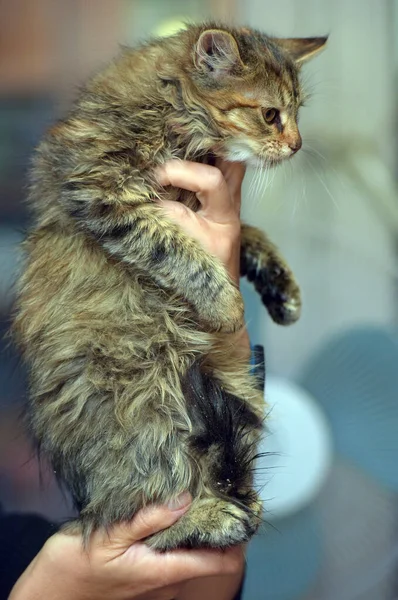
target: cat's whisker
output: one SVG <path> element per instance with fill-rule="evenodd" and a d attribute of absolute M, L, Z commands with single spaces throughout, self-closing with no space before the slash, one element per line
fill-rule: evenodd
<path fill-rule="evenodd" d="M 264 474 L 269 471 L 274 470 L 280 469 L 282 467 L 279 465 L 270 465 L 272 466 L 254 467 L 250 470 L 253 473 L 260 473 L 260 474 L 264 473 Z"/>
<path fill-rule="evenodd" d="M 258 192 L 258 187 L 259 181 L 261 177 L 261 166 L 257 164 L 253 180 L 253 183 L 252 194 L 254 198 L 254 201 L 251 208 L 256 209 L 259 203 Z"/>
<path fill-rule="evenodd" d="M 263 173 L 261 180 L 261 186 L 264 192 L 268 190 L 270 186 L 271 176 L 271 170 L 269 166 L 267 165 Z"/>
<path fill-rule="evenodd" d="M 249 198 L 249 200 L 251 200 L 251 196 L 253 187 L 253 182 L 255 174 L 255 170 L 254 172 L 250 174 L 250 183 L 247 192 L 247 194 Z"/>
<path fill-rule="evenodd" d="M 314 147 L 309 145 L 306 140 L 306 147 L 302 149 L 304 150 L 304 155 L 309 155 L 313 157 L 314 158 L 318 158 L 322 160 L 323 162 L 328 163 L 329 161 L 321 151 Z"/>
<path fill-rule="evenodd" d="M 269 189 L 269 180 L 270 176 L 269 169 L 265 170 L 267 171 L 262 171 L 260 180 L 259 185 L 259 190 L 258 194 L 259 200 L 259 204 L 263 204 L 262 203 L 267 195 L 267 193 Z"/>
<path fill-rule="evenodd" d="M 272 177 L 270 184 L 270 188 L 272 188 L 277 172 L 278 167 L 276 166 L 275 166 L 272 171 L 273 171 L 272 176 Z"/>
<path fill-rule="evenodd" d="M 302 197 L 304 201 L 304 205 L 306 209 L 306 212 L 308 209 L 308 198 L 307 191 L 306 180 L 304 175 L 305 171 L 302 171 L 301 178 L 303 185 Z M 311 159 L 305 152 L 301 155 L 306 165 L 308 165 Z"/>
<path fill-rule="evenodd" d="M 275 167 L 273 167 L 269 165 L 267 165 L 266 178 L 266 180 L 264 184 L 264 192 L 267 191 L 272 188 L 273 181 L 275 176 L 275 171 L 276 171 Z"/>
<path fill-rule="evenodd" d="M 334 196 L 330 190 L 328 186 L 324 180 L 318 172 L 311 163 L 312 162 L 308 162 L 309 165 L 329 197 L 332 200 L 333 204 L 338 212 L 340 212 L 340 207 Z"/>
<path fill-rule="evenodd" d="M 304 175 L 302 165 L 300 165 L 300 161 L 296 162 L 294 168 L 291 164 L 292 171 L 291 175 L 291 179 L 299 180 L 302 184 L 302 186 L 295 182 L 294 187 L 296 191 L 295 204 L 294 210 L 292 218 L 295 218 L 297 212 L 303 205 L 303 197 L 304 179 Z"/>
<path fill-rule="evenodd" d="M 290 168 L 290 175 L 292 175 L 292 162 L 290 161 L 284 161 L 282 165 L 282 170 L 284 178 L 284 181 L 287 185 L 288 181 L 287 169 Z"/>
<path fill-rule="evenodd" d="M 308 208 L 308 199 L 306 191 L 306 180 L 303 172 L 301 172 L 302 190 L 301 198 L 302 198 L 305 209 L 305 212 L 307 212 Z"/>
<path fill-rule="evenodd" d="M 257 171 L 257 175 L 255 191 L 255 208 L 257 209 L 260 204 L 261 200 L 261 193 L 260 195 L 262 185 L 262 181 L 264 177 L 264 169 L 260 166 L 258 166 Z"/>
<path fill-rule="evenodd" d="M 255 173 L 255 171 L 251 176 L 250 183 L 246 195 L 248 199 L 248 204 L 250 212 L 252 209 L 252 200 L 253 184 Z"/>
<path fill-rule="evenodd" d="M 260 527 L 266 525 L 270 526 L 272 528 L 276 531 L 278 531 L 278 529 L 271 523 L 265 519 L 264 514 L 265 510 L 264 512 L 263 510 L 261 515 L 251 509 L 246 505 L 239 501 L 238 499 L 234 498 L 233 503 L 243 510 L 245 512 L 250 514 L 257 519 L 260 523 Z M 228 500 L 232 500 L 227 496 L 223 496 L 223 499 Z"/>
<path fill-rule="evenodd" d="M 317 149 L 312 146 L 310 146 L 304 150 L 306 150 L 305 157 L 308 161 L 314 158 L 318 166 L 319 164 L 319 159 L 323 160 L 324 164 L 320 165 L 322 169 L 327 168 L 332 173 L 336 180 L 341 185 L 343 190 L 347 190 L 347 186 L 341 177 L 340 173 L 336 169 L 331 163 L 331 161 Z"/>
<path fill-rule="evenodd" d="M 264 179 L 267 179 L 269 170 L 267 165 L 263 166 L 265 167 L 259 167 L 259 171 L 258 186 L 257 192 L 259 195 L 260 191 L 261 186 L 262 187 Z"/>
<path fill-rule="evenodd" d="M 254 168 L 253 172 L 252 177 L 250 188 L 251 193 L 253 193 L 254 192 L 255 184 L 258 174 L 259 170 L 259 166 L 257 164 Z"/>
<path fill-rule="evenodd" d="M 290 221 L 292 222 L 294 218 L 297 206 L 297 191 L 295 186 L 294 187 L 293 203 L 292 210 L 290 217 Z M 291 197 L 286 193 L 285 193 L 281 204 L 281 208 L 283 208 L 288 202 L 288 208 L 290 208 L 291 204 Z M 290 178 L 292 181 L 294 169 L 291 161 L 289 161 L 283 164 L 287 166 L 285 167 L 290 169 Z M 288 163 L 289 167 L 287 167 Z"/>
<path fill-rule="evenodd" d="M 276 533 L 281 534 L 281 531 L 269 521 L 267 520 L 263 517 L 261 521 L 262 521 L 258 532 L 257 535 L 265 535 L 267 531 L 266 532 L 267 527 L 269 527 L 273 529 Z"/>
<path fill-rule="evenodd" d="M 283 194 L 283 197 L 279 194 L 277 198 L 277 202 L 275 203 L 273 207 L 274 211 L 275 214 L 284 210 L 285 206 L 290 202 L 290 198 L 288 194 Z M 292 166 L 290 161 L 285 161 L 283 164 L 285 168 L 288 163 L 291 170 Z"/>
<path fill-rule="evenodd" d="M 297 190 L 295 190 L 293 206 L 291 217 L 291 222 L 295 219 L 298 203 L 298 197 Z"/>

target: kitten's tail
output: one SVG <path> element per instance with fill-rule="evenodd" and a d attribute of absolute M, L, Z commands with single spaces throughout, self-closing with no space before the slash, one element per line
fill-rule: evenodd
<path fill-rule="evenodd" d="M 262 421 L 255 413 L 245 400 L 226 391 L 218 380 L 212 375 L 206 372 L 198 360 L 188 370 L 182 382 L 182 389 L 187 405 L 188 413 L 193 425 L 193 433 L 192 444 L 195 451 L 204 452 L 214 444 L 221 448 L 225 462 L 239 464 L 244 457 L 238 456 L 242 450 L 242 438 L 248 430 L 262 430 Z"/>

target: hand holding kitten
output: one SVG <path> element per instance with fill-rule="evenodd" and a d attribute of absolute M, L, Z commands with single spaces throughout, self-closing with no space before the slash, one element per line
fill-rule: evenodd
<path fill-rule="evenodd" d="M 221 260 L 234 283 L 239 287 L 240 275 L 241 227 L 240 215 L 241 201 L 241 189 L 246 169 L 243 163 L 225 161 L 217 158 L 216 166 L 212 166 L 188 161 L 173 160 L 168 162 L 161 168 L 157 169 L 157 176 L 160 183 L 164 186 L 170 185 L 194 192 L 201 204 L 201 209 L 195 212 L 180 202 L 164 200 L 158 202 L 169 218 L 178 223 L 185 233 L 199 241 L 204 249 Z M 241 337 L 241 345 L 249 357 L 250 345 L 247 331 L 244 326 L 239 333 Z"/>
<path fill-rule="evenodd" d="M 241 187 L 245 173 L 245 165 L 241 163 L 233 163 L 221 160 L 217 160 L 215 167 L 208 165 L 187 161 L 174 160 L 168 162 L 161 168 L 157 170 L 158 181 L 164 186 L 170 185 L 194 192 L 201 204 L 201 210 L 194 212 L 182 203 L 164 200 L 159 201 L 160 205 L 169 217 L 180 225 L 189 236 L 195 238 L 208 252 L 221 260 L 235 284 L 239 287 L 240 255 L 240 240 L 241 226 L 240 217 L 241 195 Z"/>
<path fill-rule="evenodd" d="M 42 550 L 20 578 L 10 595 L 10 600 L 82 600 L 121 599 L 160 600 L 196 598 L 186 586 L 188 581 L 195 577 L 195 589 L 200 589 L 201 584 L 196 579 L 211 576 L 221 576 L 219 583 L 213 580 L 206 593 L 208 599 L 229 600 L 235 592 L 241 580 L 244 560 L 242 548 L 236 547 L 224 551 L 210 550 L 179 550 L 159 555 L 141 540 L 154 533 L 173 524 L 189 509 L 191 498 L 184 494 L 179 507 L 155 506 L 141 510 L 131 522 L 114 525 L 108 532 L 98 530 L 93 536 L 88 551 L 83 550 L 80 536 L 58 533 L 48 540 Z"/>

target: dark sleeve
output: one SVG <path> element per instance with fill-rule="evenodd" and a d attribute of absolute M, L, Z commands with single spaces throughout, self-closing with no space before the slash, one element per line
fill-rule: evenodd
<path fill-rule="evenodd" d="M 233 600 L 242 600 L 243 587 L 244 583 L 244 578 L 243 580 L 240 589 L 238 592 L 238 593 L 234 598 Z"/>
<path fill-rule="evenodd" d="M 0 600 L 7 600 L 8 596 L 17 580 L 41 549 L 48 538 L 56 532 L 57 528 L 38 515 L 21 514 L 1 515 L 0 516 Z"/>

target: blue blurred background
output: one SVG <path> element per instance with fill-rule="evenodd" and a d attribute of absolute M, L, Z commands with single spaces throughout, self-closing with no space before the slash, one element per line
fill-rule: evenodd
<path fill-rule="evenodd" d="M 7 332 L 15 276 L 20 258 L 18 247 L 30 218 L 24 204 L 29 158 L 44 129 L 67 109 L 78 85 L 116 53 L 119 44 L 131 45 L 153 34 L 167 36 L 187 20 L 214 19 L 253 26 L 273 35 L 293 36 L 331 35 L 326 51 L 303 69 L 303 81 L 312 98 L 301 114 L 300 124 L 305 146 L 295 159 L 272 174 L 272 181 L 249 172 L 245 181 L 243 219 L 265 229 L 282 249 L 302 285 L 304 304 L 302 320 L 288 330 L 273 325 L 249 286 L 243 283 L 248 326 L 253 342 L 265 344 L 267 357 L 267 399 L 272 408 L 270 430 L 263 443 L 266 450 L 274 449 L 278 456 L 260 466 L 259 485 L 263 485 L 267 525 L 250 545 L 244 600 L 393 600 L 398 598 L 398 260 L 397 134 L 398 4 L 392 0 L 165 0 L 5 0 L 0 5 L 0 334 Z M 2 337 L 0 359 L 0 502 L 7 510 L 37 512 L 57 521 L 71 514 L 68 499 L 58 489 L 48 468 L 38 465 L 18 418 L 26 396 L 23 367 L 11 346 Z"/>

